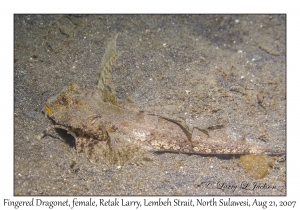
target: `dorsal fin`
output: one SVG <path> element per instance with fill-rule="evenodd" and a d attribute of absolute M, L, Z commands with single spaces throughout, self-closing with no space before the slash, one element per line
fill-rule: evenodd
<path fill-rule="evenodd" d="M 118 57 L 119 57 L 120 53 L 117 52 L 116 47 L 116 42 L 118 35 L 117 33 L 108 44 L 105 51 L 103 58 L 102 58 L 99 70 L 99 78 L 98 82 L 97 87 L 101 92 L 103 96 L 103 100 L 106 102 L 110 102 L 112 104 L 117 105 L 115 93 L 115 90 L 113 82 L 112 73 L 112 67 Z"/>

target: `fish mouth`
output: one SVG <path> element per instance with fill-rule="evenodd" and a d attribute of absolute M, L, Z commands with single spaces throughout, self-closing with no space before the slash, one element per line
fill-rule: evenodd
<path fill-rule="evenodd" d="M 60 138 L 64 140 L 64 142 L 70 146 L 71 147 L 76 149 L 76 141 L 77 137 L 71 134 L 70 134 L 69 130 L 62 128 L 55 128 L 56 133 L 58 134 Z"/>
<path fill-rule="evenodd" d="M 88 133 L 79 128 L 75 129 L 71 127 L 57 124 L 56 124 L 49 126 L 46 130 L 45 129 L 41 135 L 37 136 L 38 139 L 42 139 L 46 135 L 58 138 L 73 147 L 77 150 L 79 149 L 79 150 L 86 146 L 91 147 L 97 144 L 98 144 L 101 139 L 93 134 Z M 50 134 L 49 131 L 54 129 L 59 136 L 60 137 L 56 137 Z M 107 139 L 102 139 L 105 140 Z"/>

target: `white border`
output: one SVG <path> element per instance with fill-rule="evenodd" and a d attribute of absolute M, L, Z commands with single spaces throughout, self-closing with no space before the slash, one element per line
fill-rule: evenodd
<path fill-rule="evenodd" d="M 280 1 L 270 0 L 264 1 L 260 0 L 244 1 L 224 1 L 220 0 L 208 1 L 164 1 L 160 0 L 150 1 L 89 1 L 62 1 L 55 0 L 47 1 L 29 0 L 25 1 L 20 0 L 0 3 L 1 45 L 1 53 L 0 88 L 2 98 L 0 112 L 1 134 L 0 159 L 1 163 L 0 196 L 0 206 L 3 206 L 3 199 L 6 198 L 14 200 L 30 200 L 30 198 L 24 197 L 13 197 L 13 100 L 13 14 L 18 13 L 125 13 L 231 13 L 287 13 L 287 19 L 287 101 L 288 105 L 287 112 L 287 130 L 288 148 L 287 162 L 288 166 L 287 171 L 288 178 L 287 183 L 287 197 L 257 197 L 261 200 L 297 200 L 297 206 L 300 205 L 299 196 L 296 196 L 300 189 L 300 185 L 296 175 L 300 173 L 298 161 L 300 152 L 298 135 L 299 127 L 298 121 L 300 108 L 299 97 L 299 49 L 299 23 L 300 18 L 297 5 L 287 1 Z M 67 197 L 43 197 L 44 200 L 65 200 Z M 144 199 L 144 197 L 124 197 L 125 199 L 140 200 Z M 234 197 L 234 200 L 244 200 L 248 197 Z M 157 197 L 147 197 L 153 200 Z M 254 200 L 255 196 L 248 199 Z M 83 200 L 88 197 L 80 197 Z M 227 197 L 216 197 L 219 199 Z M 68 197 L 71 201 L 73 197 Z M 184 200 L 189 197 L 183 197 Z M 196 196 L 191 198 L 195 200 Z M 207 196 L 203 199 L 209 199 Z"/>

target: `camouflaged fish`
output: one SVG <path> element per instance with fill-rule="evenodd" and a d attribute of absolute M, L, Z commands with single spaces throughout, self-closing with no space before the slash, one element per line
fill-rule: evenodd
<path fill-rule="evenodd" d="M 116 49 L 117 34 L 108 45 L 101 62 L 98 86 L 91 90 L 81 89 L 77 84 L 71 84 L 66 87 L 57 95 L 49 99 L 44 109 L 46 115 L 53 121 L 54 125 L 50 126 L 39 138 L 41 138 L 45 135 L 52 129 L 62 129 L 66 131 L 74 137 L 77 151 L 84 153 L 93 161 L 97 161 L 101 156 L 108 154 L 107 150 L 114 151 L 113 154 L 126 156 L 130 153 L 134 153 L 139 150 L 143 151 L 158 152 L 172 152 L 196 154 L 256 154 L 268 151 L 266 147 L 262 142 L 245 140 L 239 141 L 230 138 L 223 133 L 216 133 L 195 127 L 190 129 L 182 122 L 163 116 L 154 115 L 141 111 L 125 108 L 118 104 L 115 95 L 111 72 L 113 64 L 120 54 Z"/>

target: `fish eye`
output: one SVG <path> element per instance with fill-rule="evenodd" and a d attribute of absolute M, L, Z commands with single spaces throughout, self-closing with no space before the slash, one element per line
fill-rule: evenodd
<path fill-rule="evenodd" d="M 68 100 L 66 96 L 62 96 L 59 101 L 60 104 L 64 105 L 68 104 Z"/>

